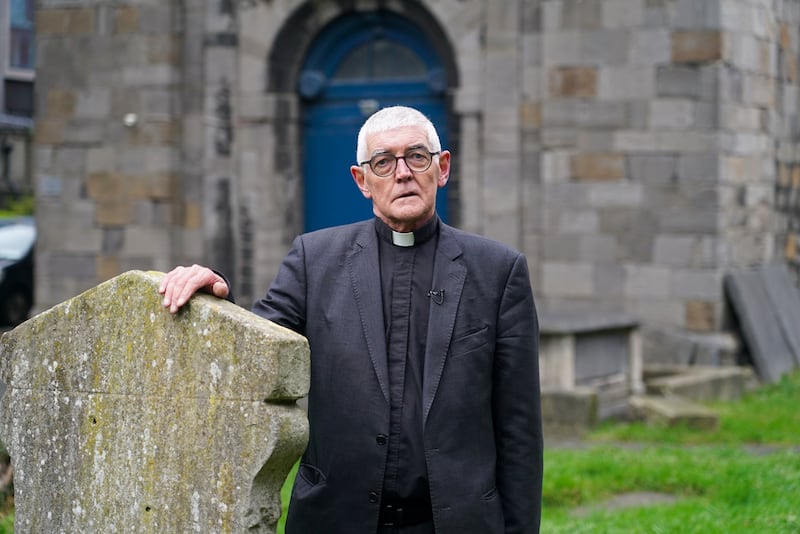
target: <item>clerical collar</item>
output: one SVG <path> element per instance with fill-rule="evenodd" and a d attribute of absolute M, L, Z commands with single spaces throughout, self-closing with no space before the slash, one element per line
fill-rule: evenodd
<path fill-rule="evenodd" d="M 406 233 L 396 232 L 390 228 L 387 224 L 377 217 L 375 219 L 375 225 L 379 236 L 386 241 L 400 247 L 410 247 L 415 245 L 419 245 L 427 241 L 437 233 L 439 225 L 439 217 L 435 215 L 424 225 L 415 231 Z"/>

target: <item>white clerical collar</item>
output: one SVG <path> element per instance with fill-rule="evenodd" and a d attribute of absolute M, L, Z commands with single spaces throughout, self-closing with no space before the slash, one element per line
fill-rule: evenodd
<path fill-rule="evenodd" d="M 404 233 L 392 231 L 392 241 L 394 245 L 404 247 L 412 247 L 415 243 L 415 237 L 414 232 L 408 232 Z"/>

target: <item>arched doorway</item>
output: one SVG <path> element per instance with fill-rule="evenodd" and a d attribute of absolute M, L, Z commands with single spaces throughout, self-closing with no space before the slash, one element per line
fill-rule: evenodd
<path fill-rule="evenodd" d="M 299 77 L 298 89 L 304 105 L 303 115 L 304 227 L 306 231 L 362 220 L 372 216 L 371 203 L 359 193 L 348 170 L 354 162 L 358 129 L 366 118 L 376 110 L 389 105 L 406 105 L 414 107 L 426 114 L 437 127 L 443 147 L 447 147 L 448 129 L 445 96 L 447 81 L 442 63 L 423 32 L 407 18 L 385 11 L 351 13 L 338 18 L 323 29 L 311 45 Z M 444 190 L 440 190 L 437 199 L 437 210 L 443 219 L 447 219 L 447 202 Z"/>

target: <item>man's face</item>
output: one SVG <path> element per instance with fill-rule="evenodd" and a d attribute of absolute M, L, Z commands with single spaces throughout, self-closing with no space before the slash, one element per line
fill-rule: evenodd
<path fill-rule="evenodd" d="M 365 197 L 372 200 L 374 213 L 396 232 L 408 232 L 420 227 L 432 217 L 435 211 L 436 191 L 447 183 L 450 167 L 450 152 L 443 151 L 438 155 L 434 155 L 430 166 L 427 170 L 419 172 L 410 170 L 404 159 L 398 159 L 395 171 L 387 176 L 381 177 L 375 174 L 369 165 L 351 166 L 351 173 L 357 185 Z M 380 154 L 391 154 L 395 156 L 402 156 L 410 149 L 421 148 L 431 151 L 425 130 L 422 126 L 406 126 L 374 134 L 367 138 L 368 159 Z"/>

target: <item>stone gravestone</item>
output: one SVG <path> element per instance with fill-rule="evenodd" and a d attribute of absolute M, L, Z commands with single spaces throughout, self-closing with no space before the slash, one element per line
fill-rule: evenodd
<path fill-rule="evenodd" d="M 761 379 L 768 382 L 776 382 L 785 374 L 800 366 L 800 291 L 784 263 L 761 266 L 757 268 L 728 273 L 725 277 L 725 288 L 741 327 L 744 340 L 756 371 Z"/>
<path fill-rule="evenodd" d="M 8 390 L 0 405 L 0 437 L 9 450 L 15 470 L 16 532 L 114 533 L 214 533 L 273 532 L 280 513 L 280 486 L 305 446 L 308 429 L 305 413 L 294 401 L 308 392 L 310 360 L 306 339 L 228 302 L 205 295 L 197 295 L 174 317 L 161 306 L 157 288 L 163 274 L 131 271 L 100 285 L 29 320 L 2 337 L 0 372 Z"/>

